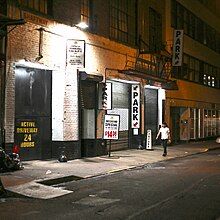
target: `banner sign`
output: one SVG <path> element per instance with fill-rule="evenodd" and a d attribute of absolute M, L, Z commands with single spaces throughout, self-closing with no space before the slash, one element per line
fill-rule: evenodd
<path fill-rule="evenodd" d="M 134 128 L 140 128 L 140 85 L 132 85 L 131 96 L 132 96 L 131 99 L 132 101 L 131 106 L 132 104 L 131 109 L 131 127 Z"/>
<path fill-rule="evenodd" d="M 111 110 L 112 108 L 112 83 L 108 82 L 104 83 L 100 83 L 99 86 L 99 109 L 107 110 Z"/>
<path fill-rule="evenodd" d="M 67 39 L 67 49 L 66 53 L 67 53 L 66 67 L 67 71 L 70 71 L 76 69 L 84 68 L 85 66 L 85 41 L 83 40 L 73 40 L 69 39 L 68 41 Z"/>
<path fill-rule="evenodd" d="M 104 132 L 103 139 L 110 140 L 118 140 L 119 136 L 118 133 L 119 135 L 119 130 L 120 116 L 118 115 L 105 115 L 104 122 Z"/>
<path fill-rule="evenodd" d="M 174 30 L 174 34 L 173 47 L 173 53 L 172 62 L 172 66 L 181 66 L 182 64 L 183 45 L 183 30 Z"/>

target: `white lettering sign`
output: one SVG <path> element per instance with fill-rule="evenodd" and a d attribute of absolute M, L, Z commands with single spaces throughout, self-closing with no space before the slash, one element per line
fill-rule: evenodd
<path fill-rule="evenodd" d="M 103 83 L 99 84 L 99 109 L 108 110 L 112 109 L 112 83 L 106 82 L 108 83 Z"/>
<path fill-rule="evenodd" d="M 173 66 L 181 66 L 182 64 L 183 45 L 183 30 L 174 30 L 173 48 L 173 52 L 172 63 Z"/>
<path fill-rule="evenodd" d="M 152 150 L 152 131 L 151 130 L 147 130 L 146 144 L 146 149 L 148 150 Z"/>
<path fill-rule="evenodd" d="M 119 136 L 119 134 L 118 136 L 119 130 L 120 116 L 118 115 L 105 115 L 104 124 L 104 132 L 103 139 L 112 140 L 117 140 Z"/>
<path fill-rule="evenodd" d="M 80 68 L 84 68 L 85 64 L 85 41 L 83 40 L 67 40 L 67 62 L 66 67 L 68 72 L 68 70 L 70 71 L 77 68 L 80 69 Z"/>
<path fill-rule="evenodd" d="M 138 85 L 132 85 L 132 89 L 131 93 L 132 97 L 131 98 L 132 101 L 131 106 L 132 104 L 131 109 L 131 124 L 132 122 L 131 127 L 134 128 L 140 128 L 140 86 Z"/>

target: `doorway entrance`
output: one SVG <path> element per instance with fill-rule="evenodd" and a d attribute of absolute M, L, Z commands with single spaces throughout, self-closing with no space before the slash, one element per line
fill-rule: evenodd
<path fill-rule="evenodd" d="M 17 65 L 15 71 L 15 139 L 14 143 L 20 147 L 20 155 L 22 160 L 41 159 L 47 159 L 52 157 L 52 123 L 51 119 L 52 111 L 51 103 L 52 73 L 50 70 L 31 68 Z"/>
<path fill-rule="evenodd" d="M 173 143 L 175 144 L 179 143 L 180 139 L 180 108 L 178 107 L 171 107 L 170 112 L 171 123 L 172 139 Z"/>
<path fill-rule="evenodd" d="M 155 140 L 157 132 L 158 132 L 158 91 L 157 89 L 153 89 L 145 88 L 145 118 L 145 133 L 146 133 L 148 129 L 152 131 L 152 140 Z"/>

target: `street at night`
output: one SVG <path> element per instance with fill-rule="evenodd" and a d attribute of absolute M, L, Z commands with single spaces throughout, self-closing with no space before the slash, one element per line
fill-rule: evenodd
<path fill-rule="evenodd" d="M 102 176 L 60 184 L 59 186 L 74 192 L 71 194 L 53 199 L 47 200 L 43 200 L 21 197 L 2 198 L 0 206 L 1 219 L 95 219 L 187 219 L 202 219 L 206 220 L 211 219 L 218 219 L 220 216 L 219 203 L 220 205 L 220 150 L 216 150 L 183 158 L 179 158 L 158 163 L 148 164 L 143 167 Z"/>
<path fill-rule="evenodd" d="M 95 220 L 109 219 L 178 220 L 220 220 L 220 21 L 220 0 L 0 0 L 0 220 L 48 220 L 52 219 Z"/>

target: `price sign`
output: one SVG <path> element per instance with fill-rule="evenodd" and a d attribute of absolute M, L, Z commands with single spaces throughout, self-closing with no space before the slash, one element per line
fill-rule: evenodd
<path fill-rule="evenodd" d="M 119 134 L 118 136 L 119 130 L 120 116 L 118 115 L 105 115 L 104 124 L 104 132 L 103 139 L 110 140 L 117 140 L 119 136 Z"/>

